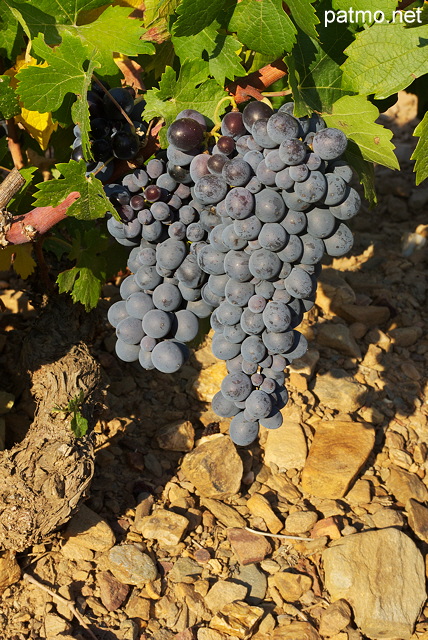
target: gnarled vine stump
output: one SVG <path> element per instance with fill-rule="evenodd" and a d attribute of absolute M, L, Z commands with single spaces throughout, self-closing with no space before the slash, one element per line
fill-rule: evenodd
<path fill-rule="evenodd" d="M 67 521 L 83 497 L 92 479 L 94 468 L 94 450 L 90 434 L 100 378 L 100 369 L 83 341 L 94 319 L 92 315 L 86 317 L 63 296 L 48 305 L 23 343 L 23 362 L 31 381 L 31 391 L 37 404 L 34 420 L 25 438 L 11 449 L 0 453 L 0 548 L 21 551 L 31 545 L 39 542 Z M 63 407 L 82 392 L 81 414 L 89 421 L 88 435 L 77 439 L 70 427 L 71 416 L 63 412 L 53 412 L 54 406 Z"/>

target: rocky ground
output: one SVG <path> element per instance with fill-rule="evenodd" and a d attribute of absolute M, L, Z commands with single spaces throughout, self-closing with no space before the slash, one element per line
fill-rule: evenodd
<path fill-rule="evenodd" d="M 426 246 L 412 251 L 408 236 L 427 220 L 428 185 L 415 186 L 410 157 L 416 141 L 411 137 L 416 112 L 414 99 L 405 97 L 382 118 L 393 129 L 402 172 L 376 169 L 379 204 L 373 211 L 365 208 L 354 222 L 355 247 L 349 256 L 325 263 L 315 306 L 301 328 L 310 341 L 309 353 L 289 370 L 290 399 L 282 428 L 275 431 L 262 430 L 258 443 L 246 449 L 236 449 L 227 436 L 228 420 L 219 422 L 208 406 L 224 375 L 224 366 L 210 355 L 209 338 L 180 373 L 173 376 L 144 371 L 118 362 L 112 352 L 114 340 L 106 319 L 99 327 L 93 352 L 102 366 L 106 382 L 103 414 L 96 427 L 96 469 L 88 500 L 63 530 L 17 556 L 18 565 L 7 553 L 0 558 L 0 589 L 4 588 L 0 602 L 0 636 L 6 640 L 48 639 L 149 640 L 299 640 L 428 639 L 428 610 L 425 587 L 428 534 L 427 390 L 428 328 Z M 16 332 L 31 321 L 31 308 L 10 275 L 2 274 L 3 301 L 10 312 L 2 328 Z M 33 408 L 29 398 L 21 397 L 3 418 L 7 438 L 21 436 L 31 421 Z M 104 287 L 103 309 L 118 295 L 117 283 Z M 5 333 L 0 339 L 1 359 L 7 359 L 11 353 Z"/>

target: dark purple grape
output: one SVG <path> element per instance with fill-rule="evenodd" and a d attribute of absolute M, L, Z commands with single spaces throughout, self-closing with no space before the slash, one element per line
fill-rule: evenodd
<path fill-rule="evenodd" d="M 135 157 L 138 153 L 140 141 L 137 135 L 123 131 L 119 131 L 112 137 L 112 147 L 114 156 L 123 160 L 129 160 Z"/>
<path fill-rule="evenodd" d="M 123 115 L 111 99 L 112 96 L 120 106 L 128 115 L 132 112 L 134 105 L 134 100 L 131 94 L 127 89 L 118 87 L 112 89 L 106 94 L 105 94 L 103 99 L 104 111 L 109 119 L 118 120 L 124 119 Z"/>
<path fill-rule="evenodd" d="M 235 149 L 235 143 L 232 137 L 228 136 L 221 136 L 217 142 L 217 147 L 220 152 L 226 155 L 230 155 Z"/>
<path fill-rule="evenodd" d="M 245 127 L 243 123 L 243 118 L 242 114 L 238 111 L 234 112 L 230 112 L 225 115 L 222 120 L 221 129 L 222 135 L 229 136 L 234 138 L 238 138 L 246 133 Z"/>
<path fill-rule="evenodd" d="M 245 127 L 251 134 L 252 127 L 255 122 L 261 119 L 266 119 L 270 118 L 273 114 L 273 110 L 266 103 L 259 101 L 255 101 L 247 104 L 242 113 L 242 119 Z"/>
<path fill-rule="evenodd" d="M 108 120 L 104 118 L 92 118 L 90 121 L 91 130 L 90 133 L 91 138 L 98 139 L 106 137 L 111 133 L 111 126 Z"/>
<path fill-rule="evenodd" d="M 156 185 L 149 185 L 144 191 L 144 198 L 149 202 L 155 202 L 159 200 L 161 196 L 161 189 Z"/>
<path fill-rule="evenodd" d="M 180 118 L 172 123 L 168 129 L 167 134 L 168 143 L 183 152 L 188 152 L 201 144 L 204 139 L 204 130 L 198 122 L 192 118 Z"/>

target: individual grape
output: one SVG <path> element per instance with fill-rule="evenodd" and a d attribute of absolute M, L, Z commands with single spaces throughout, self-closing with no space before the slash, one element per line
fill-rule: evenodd
<path fill-rule="evenodd" d="M 235 406 L 234 402 L 231 401 L 225 398 L 223 394 L 219 390 L 214 396 L 212 400 L 212 408 L 215 414 L 221 417 L 225 418 L 229 418 L 234 416 L 239 413 L 239 409 Z"/>
<path fill-rule="evenodd" d="M 266 299 L 261 295 L 254 295 L 249 299 L 248 303 L 248 307 L 252 313 L 262 313 L 265 308 L 266 304 Z"/>
<path fill-rule="evenodd" d="M 177 286 L 166 283 L 161 283 L 153 292 L 152 297 L 153 303 L 156 308 L 166 312 L 175 311 L 180 305 L 182 301 L 182 297 Z"/>
<path fill-rule="evenodd" d="M 208 174 L 209 174 L 209 170 L 207 166 L 208 160 L 212 157 L 207 154 L 197 154 L 192 160 L 189 169 L 192 180 L 196 183 L 199 179 Z"/>
<path fill-rule="evenodd" d="M 285 206 L 284 201 L 278 193 L 274 189 L 266 188 L 255 195 L 255 215 L 263 222 L 280 222 L 284 216 L 285 212 Z"/>
<path fill-rule="evenodd" d="M 361 199 L 357 191 L 352 188 L 348 188 L 345 198 L 341 203 L 335 206 L 330 206 L 330 211 L 337 219 L 342 220 L 347 220 L 351 218 L 358 213 L 361 205 Z"/>
<path fill-rule="evenodd" d="M 142 321 L 142 326 L 145 334 L 153 338 L 162 338 L 168 335 L 172 323 L 170 315 L 164 311 L 157 309 L 152 309 L 145 314 Z"/>
<path fill-rule="evenodd" d="M 138 154 L 140 141 L 137 135 L 123 131 L 118 131 L 112 138 L 112 150 L 115 157 L 124 160 L 131 160 Z"/>
<path fill-rule="evenodd" d="M 156 182 L 156 186 L 157 186 L 168 191 L 172 192 L 177 188 L 177 184 L 179 184 L 167 173 L 163 173 L 157 178 Z"/>
<path fill-rule="evenodd" d="M 291 315 L 289 308 L 285 303 L 276 301 L 269 301 L 266 306 L 263 312 L 263 320 L 267 331 L 274 332 L 284 332 L 290 327 Z"/>
<path fill-rule="evenodd" d="M 185 362 L 184 351 L 178 343 L 169 340 L 158 343 L 151 353 L 151 357 L 154 367 L 162 373 L 174 373 L 178 371 Z"/>
<path fill-rule="evenodd" d="M 179 210 L 179 218 L 181 222 L 186 225 L 190 224 L 196 220 L 196 212 L 194 208 L 189 205 L 183 205 Z"/>
<path fill-rule="evenodd" d="M 284 227 L 278 223 L 265 223 L 262 228 L 259 235 L 259 240 L 261 247 L 270 251 L 278 251 L 285 247 L 288 237 L 288 235 Z"/>
<path fill-rule="evenodd" d="M 172 238 L 178 240 L 184 240 L 186 237 L 186 225 L 185 225 L 180 221 L 176 221 L 169 225 L 168 230 L 168 235 Z"/>
<path fill-rule="evenodd" d="M 169 160 L 172 166 L 177 165 L 181 167 L 186 167 L 191 164 L 192 159 L 200 152 L 195 149 L 189 150 L 189 152 L 184 152 L 178 149 L 172 145 L 169 145 L 166 152 L 168 160 Z"/>
<path fill-rule="evenodd" d="M 291 318 L 290 329 L 296 328 L 301 322 L 303 318 L 303 308 L 302 304 L 301 299 L 292 297 L 289 302 L 288 305 L 290 309 L 291 314 Z"/>
<path fill-rule="evenodd" d="M 99 118 L 92 118 L 90 121 L 90 134 L 91 138 L 96 139 L 106 138 L 110 135 L 111 131 L 111 123 L 106 119 L 101 117 Z"/>
<path fill-rule="evenodd" d="M 162 222 L 171 220 L 171 212 L 169 206 L 164 202 L 155 202 L 151 205 L 150 210 L 154 219 L 162 221 Z"/>
<path fill-rule="evenodd" d="M 198 146 L 204 141 L 204 130 L 200 123 L 192 118 L 180 118 L 173 122 L 168 129 L 167 134 L 167 139 L 169 144 L 186 153 Z"/>
<path fill-rule="evenodd" d="M 323 256 L 324 252 L 324 244 L 322 240 L 308 233 L 300 236 L 303 246 L 303 252 L 300 258 L 301 264 L 307 264 L 312 265 L 320 262 Z"/>
<path fill-rule="evenodd" d="M 270 332 L 264 331 L 262 335 L 262 339 L 269 353 L 273 355 L 278 354 L 283 354 L 289 350 L 292 346 L 294 341 L 294 335 L 292 330 L 284 332 Z"/>
<path fill-rule="evenodd" d="M 285 288 L 292 297 L 299 298 L 306 298 L 311 295 L 313 288 L 313 283 L 309 274 L 304 270 L 298 267 L 294 267 L 288 277 L 284 279 Z"/>
<path fill-rule="evenodd" d="M 192 182 L 191 176 L 190 175 L 190 171 L 184 166 L 173 164 L 169 162 L 167 165 L 167 170 L 169 175 L 176 181 L 180 183 L 188 184 Z"/>
<path fill-rule="evenodd" d="M 241 411 L 232 418 L 229 429 L 229 434 L 232 442 L 238 446 L 247 446 L 253 443 L 257 437 L 259 429 L 259 425 L 257 421 L 247 421 L 244 416 L 244 411 Z"/>
<path fill-rule="evenodd" d="M 111 158 L 113 154 L 113 151 L 111 141 L 106 139 L 99 139 L 93 141 L 91 145 L 92 154 L 95 161 L 105 162 Z"/>
<path fill-rule="evenodd" d="M 110 306 L 107 314 L 107 318 L 110 324 L 115 328 L 116 328 L 120 321 L 126 318 L 128 315 L 126 308 L 126 303 L 123 299 L 114 303 Z"/>
<path fill-rule="evenodd" d="M 207 245 L 201 249 L 197 256 L 198 264 L 203 271 L 208 274 L 216 275 L 220 275 L 225 273 L 225 264 L 224 266 L 225 258 L 223 253 L 215 249 L 211 245 Z"/>
<path fill-rule="evenodd" d="M 228 341 L 236 344 L 240 343 L 245 339 L 247 335 L 242 328 L 240 324 L 234 325 L 224 325 L 224 329 L 223 332 L 224 336 Z M 248 372 L 244 370 L 245 373 L 249 373 Z"/>
<path fill-rule="evenodd" d="M 307 154 L 307 148 L 305 144 L 297 138 L 287 139 L 281 142 L 279 149 L 279 155 L 282 160 L 288 165 L 298 165 L 304 162 L 304 160 Z"/>
<path fill-rule="evenodd" d="M 312 132 L 316 133 L 321 130 L 326 128 L 326 126 L 325 122 L 321 116 L 315 113 L 313 113 L 310 118 L 309 123 L 309 131 Z"/>
<path fill-rule="evenodd" d="M 347 140 L 346 136 L 342 131 L 335 128 L 326 128 L 317 132 L 313 140 L 312 147 L 314 152 L 324 160 L 334 160 L 340 157 L 346 149 L 347 145 Z"/>
<path fill-rule="evenodd" d="M 290 209 L 284 219 L 280 223 L 290 235 L 298 234 L 305 230 L 307 222 L 307 216 L 303 212 Z"/>
<path fill-rule="evenodd" d="M 290 302 L 291 297 L 289 293 L 285 289 L 280 289 L 276 288 L 271 298 L 275 301 L 287 303 Z"/>
<path fill-rule="evenodd" d="M 253 176 L 250 180 L 246 185 L 246 189 L 252 193 L 252 194 L 256 194 L 257 193 L 261 190 L 263 186 L 262 184 L 256 176 Z"/>
<path fill-rule="evenodd" d="M 267 128 L 268 120 L 264 119 L 258 119 L 253 125 L 251 129 L 251 133 L 255 142 L 261 146 L 265 149 L 271 149 L 276 148 L 277 144 L 269 135 Z"/>
<path fill-rule="evenodd" d="M 349 252 L 353 245 L 353 236 L 351 231 L 344 223 L 340 223 L 334 234 L 323 240 L 327 254 L 333 257 L 340 257 Z M 309 296 L 302 296 L 306 298 Z"/>
<path fill-rule="evenodd" d="M 226 225 L 217 223 L 215 227 L 210 231 L 209 236 L 209 243 L 212 247 L 218 251 L 225 253 L 229 252 L 229 247 L 226 247 L 222 240 L 222 235 L 223 231 L 226 227 Z"/>
<path fill-rule="evenodd" d="M 157 340 L 146 335 L 141 340 L 140 345 L 141 349 L 145 351 L 150 352 L 153 350 L 157 343 Z"/>
<path fill-rule="evenodd" d="M 249 256 L 242 251 L 229 251 L 224 258 L 224 270 L 229 277 L 241 283 L 250 280 L 252 276 L 249 266 Z"/>
<path fill-rule="evenodd" d="M 140 291 L 133 293 L 127 298 L 126 303 L 126 309 L 128 314 L 133 317 L 142 320 L 147 312 L 154 308 L 152 297 L 150 295 Z"/>
<path fill-rule="evenodd" d="M 214 309 L 210 317 L 210 325 L 212 329 L 220 334 L 224 334 L 224 327 L 217 319 L 216 313 L 217 309 Z"/>
<path fill-rule="evenodd" d="M 258 363 L 263 360 L 266 354 L 266 348 L 263 342 L 261 337 L 258 335 L 250 335 L 242 342 L 241 347 L 241 353 L 244 359 L 245 360 L 251 362 Z"/>
<path fill-rule="evenodd" d="M 136 282 L 134 277 L 132 274 L 123 280 L 120 286 L 120 294 L 123 300 L 125 300 L 132 294 L 140 291 L 140 288 Z"/>
<path fill-rule="evenodd" d="M 238 355 L 226 361 L 226 366 L 228 373 L 232 374 L 234 373 L 241 374 L 242 372 L 242 367 L 243 359 L 241 354 L 238 354 Z"/>
<path fill-rule="evenodd" d="M 326 179 L 322 173 L 314 170 L 304 182 L 298 182 L 294 184 L 295 194 L 304 201 L 312 204 L 322 199 L 326 193 L 327 187 Z"/>
<path fill-rule="evenodd" d="M 225 115 L 222 120 L 221 129 L 221 133 L 226 136 L 229 136 L 235 139 L 241 137 L 246 133 L 246 129 L 243 123 L 243 117 L 240 112 L 236 111 L 237 112 L 230 112 Z"/>
<path fill-rule="evenodd" d="M 341 160 L 337 160 L 329 162 L 329 171 L 332 171 L 334 175 L 340 176 L 346 183 L 350 183 L 353 177 L 353 172 L 351 167 L 345 161 Z"/>
<path fill-rule="evenodd" d="M 144 349 L 140 349 L 138 359 L 140 364 L 143 369 L 148 370 L 152 370 L 155 368 L 153 364 L 151 356 L 151 352 L 147 351 Z"/>
<path fill-rule="evenodd" d="M 294 192 L 289 192 L 283 189 L 282 193 L 282 197 L 286 205 L 289 210 L 298 211 L 300 212 L 305 211 L 310 207 L 310 203 L 306 201 L 301 198 Z"/>
<path fill-rule="evenodd" d="M 161 222 L 155 219 L 151 224 L 144 224 L 142 228 L 142 237 L 146 240 L 150 242 L 155 242 L 160 240 L 163 234 L 164 228 Z"/>
<path fill-rule="evenodd" d="M 304 335 L 297 331 L 293 331 L 294 335 L 293 345 L 289 351 L 285 353 L 285 357 L 289 363 L 302 357 L 306 353 L 308 346 L 307 340 Z"/>
<path fill-rule="evenodd" d="M 177 285 L 183 298 L 183 300 L 190 301 L 194 302 L 200 299 L 201 295 L 201 290 L 198 288 L 194 288 L 188 287 L 179 281 Z"/>
<path fill-rule="evenodd" d="M 292 263 L 297 261 L 300 259 L 303 252 L 303 244 L 299 236 L 290 234 L 286 246 L 277 254 L 281 261 L 285 263 Z"/>
<path fill-rule="evenodd" d="M 310 153 L 307 158 L 306 157 L 305 163 L 308 169 L 311 171 L 321 170 L 322 166 L 323 166 L 323 162 L 320 157 L 316 154 L 314 153 Z"/>
<path fill-rule="evenodd" d="M 128 316 L 123 319 L 117 324 L 116 329 L 116 334 L 119 339 L 123 342 L 127 344 L 133 344 L 135 345 L 139 343 L 144 335 L 141 320 L 135 317 Z"/>
<path fill-rule="evenodd" d="M 164 171 L 164 166 L 162 162 L 160 160 L 156 159 L 151 159 L 147 164 L 146 169 L 148 176 L 153 179 L 159 178 L 163 173 Z"/>
<path fill-rule="evenodd" d="M 207 304 L 213 308 L 215 308 L 219 306 L 223 299 L 223 298 L 214 294 L 207 284 L 203 284 L 201 291 L 201 296 L 203 301 Z"/>
<path fill-rule="evenodd" d="M 221 136 L 217 141 L 217 147 L 220 152 L 226 155 L 228 155 L 232 154 L 235 149 L 235 143 L 232 137 L 228 136 Z"/>
<path fill-rule="evenodd" d="M 135 275 L 135 280 L 139 287 L 143 290 L 153 290 L 162 282 L 162 278 L 157 272 L 155 266 L 141 266 L 137 271 Z"/>
<path fill-rule="evenodd" d="M 197 181 L 194 188 L 195 197 L 203 204 L 214 204 L 223 200 L 227 192 L 227 185 L 224 179 L 215 175 L 210 174 L 204 176 Z"/>
<path fill-rule="evenodd" d="M 289 172 L 290 178 L 297 182 L 304 182 L 308 178 L 310 173 L 308 168 L 306 164 L 300 164 L 289 167 Z"/>
<path fill-rule="evenodd" d="M 330 211 L 319 207 L 316 207 L 306 213 L 307 223 L 307 229 L 308 233 L 317 238 L 325 238 L 329 236 L 333 233 L 336 222 L 334 217 Z"/>
<path fill-rule="evenodd" d="M 185 109 L 180 111 L 176 117 L 176 121 L 182 118 L 188 118 L 196 120 L 200 125 L 205 132 L 206 128 L 206 124 L 205 117 L 201 113 L 196 110 L 192 109 Z"/>
<path fill-rule="evenodd" d="M 130 206 L 136 211 L 140 211 L 144 209 L 145 204 L 145 200 L 143 196 L 141 195 L 134 195 L 130 200 Z"/>
<path fill-rule="evenodd" d="M 250 165 L 238 156 L 237 158 L 231 159 L 226 162 L 222 170 L 222 176 L 226 183 L 235 187 L 244 186 L 248 183 L 252 175 L 252 170 Z M 227 194 L 225 192 L 222 197 Z"/>
<path fill-rule="evenodd" d="M 109 120 L 121 120 L 125 118 L 111 98 L 113 98 L 124 111 L 129 115 L 132 111 L 134 107 L 134 100 L 128 90 L 124 88 L 119 87 L 108 90 L 108 93 L 103 95 L 103 106 L 105 114 Z"/>
<path fill-rule="evenodd" d="M 270 117 L 267 124 L 267 131 L 271 139 L 275 141 L 277 144 L 281 144 L 284 140 L 298 138 L 299 130 L 299 122 L 289 113 L 279 111 Z"/>
<path fill-rule="evenodd" d="M 270 280 L 276 277 L 281 269 L 281 261 L 277 254 L 265 249 L 261 249 L 253 252 L 249 260 L 249 270 L 253 277 L 266 280 Z"/>
<path fill-rule="evenodd" d="M 176 311 L 173 318 L 171 331 L 175 339 L 182 342 L 190 342 L 198 335 L 199 329 L 199 322 L 197 316 L 187 309 L 183 309 Z"/>
<path fill-rule="evenodd" d="M 280 410 L 285 407 L 288 402 L 288 391 L 283 385 L 279 386 L 274 385 L 276 386 L 275 393 L 274 391 L 276 398 L 276 405 L 279 410 Z"/>
<path fill-rule="evenodd" d="M 269 395 L 274 393 L 276 388 L 276 384 L 274 380 L 270 378 L 264 378 L 263 381 L 260 386 L 260 391 L 262 391 Z M 281 356 L 273 356 L 274 358 L 277 357 L 283 357 Z"/>
<path fill-rule="evenodd" d="M 275 178 L 275 184 L 278 188 L 282 189 L 287 190 L 292 188 L 294 184 L 294 180 L 290 177 L 289 167 L 286 168 L 277 172 Z"/>
<path fill-rule="evenodd" d="M 254 372 L 251 376 L 251 381 L 254 387 L 258 387 L 263 383 L 264 377 L 262 374 Z M 255 367 L 257 372 L 259 365 L 260 364 L 248 363 L 250 364 L 254 367 Z"/>
<path fill-rule="evenodd" d="M 323 204 L 328 206 L 331 205 L 338 205 L 344 200 L 346 196 L 347 186 L 344 180 L 339 176 L 328 172 L 325 176 L 327 183 L 327 190 L 323 200 Z"/>
<path fill-rule="evenodd" d="M 177 269 L 183 261 L 187 252 L 185 243 L 181 241 L 169 238 L 156 246 L 156 255 L 158 263 L 161 267 L 172 270 Z"/>
<path fill-rule="evenodd" d="M 191 242 L 198 242 L 204 239 L 206 235 L 206 233 L 199 222 L 195 222 L 188 225 L 186 231 L 186 235 L 187 239 Z"/>
<path fill-rule="evenodd" d="M 200 223 L 203 229 L 209 233 L 220 223 L 221 219 L 215 212 L 215 209 L 211 208 L 207 209 L 203 209 L 200 213 Z"/>
<path fill-rule="evenodd" d="M 250 135 L 246 134 L 235 138 L 236 151 L 237 151 L 239 156 L 243 156 L 250 150 L 248 146 L 248 142 L 251 137 Z"/>
<path fill-rule="evenodd" d="M 246 400 L 245 408 L 254 420 L 259 420 L 263 418 L 267 418 L 270 414 L 272 410 L 272 401 L 268 394 L 261 390 L 253 390 Z"/>
<path fill-rule="evenodd" d="M 260 425 L 268 429 L 276 429 L 280 427 L 283 423 L 283 416 L 277 408 L 273 408 L 271 414 L 267 417 L 260 419 Z"/>
<path fill-rule="evenodd" d="M 265 280 L 261 281 L 255 285 L 255 293 L 262 296 L 267 300 L 271 299 L 274 293 L 274 287 L 272 283 Z"/>
<path fill-rule="evenodd" d="M 240 321 L 241 326 L 244 331 L 249 335 L 258 335 L 262 333 L 265 329 L 262 313 L 254 313 L 247 308 L 245 308 L 242 313 Z"/>
<path fill-rule="evenodd" d="M 250 394 L 252 390 L 252 386 L 250 378 L 245 373 L 241 372 L 242 373 L 229 374 L 224 378 L 221 384 L 221 392 L 225 398 L 234 402 L 239 401 L 244 401 Z"/>
<path fill-rule="evenodd" d="M 144 191 L 144 197 L 148 202 L 153 203 L 154 203 L 160 199 L 162 194 L 161 189 L 156 185 L 149 185 Z"/>
<path fill-rule="evenodd" d="M 254 208 L 254 197 L 245 187 L 235 187 L 228 192 L 225 199 L 225 208 L 228 216 L 234 219 L 243 220 L 241 219 L 247 218 L 251 215 Z"/>
<path fill-rule="evenodd" d="M 210 316 L 214 308 L 203 300 L 197 300 L 195 301 L 188 301 L 187 306 L 188 310 L 193 312 L 198 318 L 206 318 Z"/>
<path fill-rule="evenodd" d="M 139 221 L 142 225 L 149 225 L 153 223 L 154 219 L 152 214 L 149 209 L 143 209 L 138 212 L 137 217 Z M 162 231 L 162 226 L 160 228 Z M 142 235 L 143 233 L 144 229 L 143 231 L 142 229 Z"/>
<path fill-rule="evenodd" d="M 271 186 L 275 185 L 276 173 L 273 171 L 267 168 L 265 160 L 262 160 L 258 165 L 256 171 L 256 176 L 261 183 L 266 186 Z"/>
<path fill-rule="evenodd" d="M 264 120 L 269 118 L 273 115 L 273 111 L 269 105 L 260 101 L 253 102 L 249 102 L 244 109 L 242 115 L 242 120 L 246 129 L 251 133 L 252 127 L 255 122 L 259 120 Z"/>
<path fill-rule="evenodd" d="M 250 151 L 247 151 L 243 157 L 243 160 L 246 162 L 250 165 L 254 172 L 256 172 L 257 168 L 257 166 L 264 160 L 263 155 L 261 152 L 254 150 Z"/>
<path fill-rule="evenodd" d="M 286 165 L 279 155 L 279 149 L 273 149 L 266 154 L 265 161 L 266 168 L 270 170 L 275 172 L 279 172 L 285 169 Z"/>
<path fill-rule="evenodd" d="M 247 241 L 253 240 L 257 238 L 262 228 L 262 224 L 260 220 L 255 216 L 251 216 L 243 220 L 234 220 L 233 225 L 233 230 L 237 237 Z"/>
<path fill-rule="evenodd" d="M 212 352 L 215 357 L 222 360 L 229 360 L 236 357 L 240 352 L 240 344 L 235 344 L 228 341 L 223 335 L 219 333 L 215 333 L 212 340 Z"/>
<path fill-rule="evenodd" d="M 223 301 L 217 309 L 216 315 L 219 322 L 224 325 L 235 325 L 240 322 L 241 315 L 242 313 L 242 309 L 236 305 L 233 305 L 227 301 Z"/>
<path fill-rule="evenodd" d="M 231 304 L 236 305 L 239 307 L 244 307 L 248 302 L 248 301 L 254 293 L 254 285 L 249 282 L 239 282 L 233 279 L 229 279 L 226 284 L 225 288 L 225 292 L 226 300 Z"/>
<path fill-rule="evenodd" d="M 196 255 L 188 254 L 180 266 L 176 271 L 176 276 L 178 279 L 184 286 L 195 289 L 199 287 L 204 280 L 204 275 L 197 262 Z"/>
<path fill-rule="evenodd" d="M 225 290 L 229 277 L 225 274 L 220 275 L 210 275 L 208 279 L 208 285 L 213 292 L 218 296 L 223 297 L 225 296 Z"/>
<path fill-rule="evenodd" d="M 215 154 L 211 156 L 208 156 L 207 166 L 208 172 L 215 175 L 222 176 L 222 171 L 224 166 L 228 160 L 227 156 L 220 154 Z"/>
<path fill-rule="evenodd" d="M 139 345 L 133 344 L 124 343 L 121 339 L 117 339 L 115 346 L 115 351 L 120 360 L 127 362 L 133 362 L 139 359 L 140 348 Z"/>

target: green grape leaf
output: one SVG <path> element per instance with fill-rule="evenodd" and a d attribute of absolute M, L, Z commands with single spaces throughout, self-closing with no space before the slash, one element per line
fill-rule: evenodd
<path fill-rule="evenodd" d="M 319 28 L 320 41 L 314 40 L 298 29 L 297 42 L 291 54 L 285 58 L 289 73 L 289 83 L 292 90 L 295 103 L 294 113 L 298 117 L 309 114 L 313 111 L 322 112 L 331 110 L 333 104 L 342 97 L 353 92 L 342 88 L 342 71 L 339 65 L 344 61 L 343 48 L 352 39 L 352 35 L 341 25 L 334 23 L 325 28 L 321 24 Z"/>
<path fill-rule="evenodd" d="M 177 36 L 189 36 L 197 34 L 206 27 L 210 25 L 221 13 L 225 4 L 225 0 L 211 0 L 208 2 L 205 0 L 182 0 L 177 9 L 178 18 L 174 25 L 174 31 Z"/>
<path fill-rule="evenodd" d="M 147 121 L 157 117 L 163 117 L 166 125 L 160 132 L 160 139 L 162 147 L 166 145 L 166 130 L 181 110 L 188 108 L 192 108 L 198 111 L 212 121 L 219 101 L 229 95 L 212 79 L 207 79 L 208 73 L 207 62 L 194 60 L 184 62 L 181 67 L 178 79 L 175 72 L 171 67 L 167 67 L 159 83 L 159 89 L 151 89 L 145 93 L 146 106 L 144 113 Z M 218 116 L 225 112 L 226 103 L 218 109 Z"/>
<path fill-rule="evenodd" d="M 144 26 L 147 30 L 147 31 L 143 38 L 159 43 L 166 41 L 169 37 L 169 31 L 168 24 L 170 16 L 175 12 L 180 0 L 145 0 L 144 21 Z"/>
<path fill-rule="evenodd" d="M 10 85 L 11 77 L 4 75 L 0 75 L 0 119 L 8 119 L 20 113 L 21 110 L 18 102 L 18 98 L 14 90 Z"/>
<path fill-rule="evenodd" d="M 377 19 L 381 18 L 380 13 L 388 21 L 392 19 L 394 11 L 398 3 L 398 0 L 333 0 L 332 5 L 334 10 L 338 12 L 346 12 L 347 16 L 347 20 L 357 25 L 362 26 L 365 24 L 370 24 L 374 22 L 374 16 L 376 12 L 380 12 Z"/>
<path fill-rule="evenodd" d="M 399 164 L 393 150 L 394 146 L 391 141 L 392 131 L 375 122 L 379 115 L 378 109 L 363 96 L 344 96 L 333 105 L 332 114 L 322 114 L 327 126 L 337 128 L 343 131 L 349 139 L 354 141 L 358 145 L 365 160 L 378 163 L 393 169 L 399 169 Z"/>
<path fill-rule="evenodd" d="M 83 437 L 87 433 L 88 429 L 88 423 L 87 419 L 83 417 L 80 411 L 76 411 L 71 421 L 70 425 L 73 432 L 77 438 Z"/>
<path fill-rule="evenodd" d="M 74 302 L 80 302 L 85 306 L 86 312 L 96 307 L 101 294 L 101 285 L 105 278 L 99 279 L 89 267 L 74 267 L 67 271 L 60 273 L 57 279 L 59 287 L 59 293 L 70 292 Z"/>
<path fill-rule="evenodd" d="M 84 160 L 77 162 L 72 160 L 68 163 L 58 163 L 55 168 L 62 174 L 63 178 L 45 181 L 36 185 L 39 190 L 35 194 L 35 204 L 40 207 L 47 206 L 58 206 L 71 192 L 80 192 L 80 197 L 71 204 L 67 211 L 67 215 L 83 220 L 91 220 L 102 217 L 113 208 L 104 191 L 102 183 L 92 174 L 86 178 L 86 164 Z"/>
<path fill-rule="evenodd" d="M 383 99 L 409 86 L 414 79 L 428 72 L 428 25 L 411 28 L 406 28 L 404 24 L 376 24 L 357 34 L 355 40 L 344 52 L 348 57 L 342 67 L 344 74 L 344 86 L 354 92 L 366 95 L 374 94 L 376 99 Z"/>
<path fill-rule="evenodd" d="M 8 204 L 9 208 L 14 211 L 17 211 L 22 201 L 26 195 L 28 189 L 32 183 L 33 175 L 38 168 L 35 166 L 29 166 L 18 170 L 25 181 L 19 190 L 11 199 Z"/>
<path fill-rule="evenodd" d="M 210 26 L 202 30 L 199 34 L 192 36 L 175 36 L 175 28 L 174 26 L 172 41 L 176 54 L 183 63 L 186 60 L 198 60 L 205 59 L 204 53 L 207 52 L 209 72 L 217 81 L 222 86 L 224 85 L 226 78 L 233 80 L 235 76 L 244 76 L 245 70 L 241 63 L 240 58 L 237 52 L 243 46 L 235 38 L 218 32 L 219 24 L 214 21 Z"/>
<path fill-rule="evenodd" d="M 420 137 L 418 143 L 411 157 L 411 160 L 415 160 L 416 184 L 417 186 L 428 177 L 428 111 L 422 120 L 415 129 L 414 134 L 415 136 Z"/>
<path fill-rule="evenodd" d="M 22 28 L 15 15 L 7 5 L 5 1 L 4 3 L 0 3 L 0 58 L 6 58 L 12 61 L 20 53 L 21 49 L 24 45 Z"/>
<path fill-rule="evenodd" d="M 360 149 L 356 143 L 352 140 L 348 140 L 348 145 L 343 157 L 356 172 L 358 176 L 358 178 L 364 189 L 364 194 L 370 205 L 372 208 L 377 202 L 377 196 L 375 188 L 374 166 L 373 163 L 364 159 Z"/>
<path fill-rule="evenodd" d="M 236 32 L 239 40 L 245 44 L 248 48 L 261 53 L 269 54 L 272 60 L 281 56 L 286 52 L 290 52 L 296 39 L 296 29 L 290 18 L 283 9 L 281 0 L 242 0 L 236 7 L 227 30 Z"/>
<path fill-rule="evenodd" d="M 312 4 L 315 0 L 287 0 L 287 4 L 291 12 L 291 16 L 302 31 L 312 38 L 318 39 L 316 27 L 320 22 L 318 17 Z"/>

